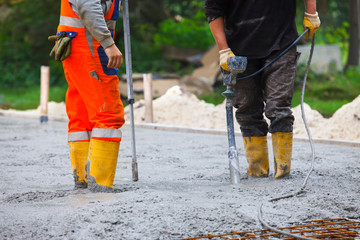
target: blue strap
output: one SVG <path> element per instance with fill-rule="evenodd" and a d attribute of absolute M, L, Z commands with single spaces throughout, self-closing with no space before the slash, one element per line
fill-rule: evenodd
<path fill-rule="evenodd" d="M 121 0 L 114 0 L 114 4 L 115 4 L 113 13 L 111 19 L 112 20 L 116 20 L 118 19 L 120 14 L 119 9 Z"/>
<path fill-rule="evenodd" d="M 57 33 L 57 37 L 58 36 L 62 33 L 65 32 L 67 36 L 67 37 L 72 38 L 73 38 L 79 33 L 75 32 L 65 31 L 61 31 Z"/>

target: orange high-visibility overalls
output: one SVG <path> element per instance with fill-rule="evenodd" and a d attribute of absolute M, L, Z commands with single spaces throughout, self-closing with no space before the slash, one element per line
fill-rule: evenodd
<path fill-rule="evenodd" d="M 71 164 L 75 182 L 75 187 L 87 187 L 91 190 L 100 191 L 111 189 L 113 185 L 121 136 L 121 132 L 119 129 L 124 123 L 124 109 L 120 98 L 120 94 L 118 86 L 119 80 L 117 76 L 118 69 L 111 69 L 107 68 L 108 58 L 105 53 L 104 49 L 85 27 L 79 17 L 73 10 L 68 0 L 61 0 L 61 10 L 60 23 L 58 27 L 58 35 L 62 32 L 66 32 L 68 37 L 73 38 L 71 44 L 71 55 L 63 61 L 63 65 L 65 76 L 69 86 L 66 96 L 66 108 L 69 119 L 68 130 L 68 136 Z M 119 16 L 119 0 L 113 0 L 111 8 L 104 17 L 108 28 L 114 38 L 115 21 Z"/>
<path fill-rule="evenodd" d="M 120 141 L 121 136 L 118 131 L 113 131 L 110 129 L 119 129 L 124 123 L 124 112 L 119 90 L 118 85 L 117 69 L 111 69 L 107 68 L 108 59 L 103 48 L 97 40 L 86 30 L 79 17 L 72 9 L 68 0 L 61 0 L 61 11 L 60 24 L 58 27 L 58 34 L 64 31 L 67 32 L 69 37 L 73 37 L 71 52 L 70 56 L 63 61 L 63 66 L 66 79 L 69 85 L 66 97 L 66 108 L 69 119 L 68 129 L 69 135 L 69 141 L 88 141 L 90 136 L 104 139 L 109 138 L 113 141 Z M 112 34 L 114 37 L 114 30 L 110 26 L 115 26 L 115 22 L 119 15 L 119 0 L 114 0 L 111 8 L 105 16 L 105 19 Z"/>

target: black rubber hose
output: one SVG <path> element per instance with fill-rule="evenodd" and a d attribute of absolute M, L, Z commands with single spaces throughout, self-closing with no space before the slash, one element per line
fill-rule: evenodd
<path fill-rule="evenodd" d="M 267 64 L 260 69 L 253 73 L 249 75 L 239 78 L 235 79 L 238 81 L 247 79 L 252 77 L 260 73 L 272 64 L 289 51 L 292 47 L 296 45 L 299 41 L 309 30 L 308 27 L 296 40 L 283 51 L 277 56 L 273 59 Z"/>

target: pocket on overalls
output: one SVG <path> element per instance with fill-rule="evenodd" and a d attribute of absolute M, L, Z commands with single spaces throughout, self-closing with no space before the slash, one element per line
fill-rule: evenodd
<path fill-rule="evenodd" d="M 102 68 L 104 73 L 109 76 L 112 75 L 117 75 L 118 71 L 119 71 L 118 69 L 110 68 L 107 67 L 109 59 L 108 58 L 103 47 L 100 45 L 97 49 L 97 50 L 99 57 Z M 110 30 L 112 38 L 114 38 L 114 31 L 112 30 Z"/>

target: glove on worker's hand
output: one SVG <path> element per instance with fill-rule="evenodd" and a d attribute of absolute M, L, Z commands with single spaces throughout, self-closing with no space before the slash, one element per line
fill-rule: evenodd
<path fill-rule="evenodd" d="M 52 35 L 54 36 L 49 36 L 48 39 L 49 41 L 53 41 L 56 43 L 55 44 L 49 55 L 50 57 L 55 56 L 55 60 L 61 62 L 67 58 L 70 55 L 71 51 L 71 38 L 67 37 L 66 33 L 64 32 L 59 35 L 60 36 Z"/>
<path fill-rule="evenodd" d="M 316 14 L 310 14 L 306 12 L 305 13 L 304 15 L 303 28 L 305 32 L 306 28 L 309 28 L 309 30 L 305 35 L 306 38 L 311 38 L 319 27 L 321 23 L 319 17 L 317 11 Z"/>
<path fill-rule="evenodd" d="M 227 49 L 221 50 L 219 51 L 220 57 L 220 67 L 226 71 L 230 72 L 229 68 L 227 64 L 228 57 L 229 58 L 233 56 L 235 56 L 233 52 L 232 52 L 230 48 Z"/>

